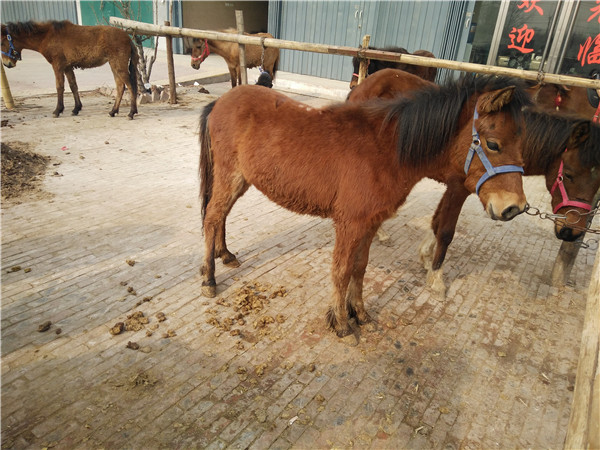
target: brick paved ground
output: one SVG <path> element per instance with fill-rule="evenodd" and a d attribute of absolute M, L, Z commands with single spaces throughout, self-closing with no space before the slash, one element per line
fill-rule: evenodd
<path fill-rule="evenodd" d="M 557 290 L 548 281 L 560 243 L 552 236 L 552 223 L 523 215 L 504 225 L 487 219 L 476 197 L 468 199 L 444 268 L 448 294 L 444 301 L 425 285 L 426 273 L 418 261 L 418 245 L 444 188 L 427 179 L 417 186 L 402 209 L 386 226 L 393 245 L 373 244 L 365 285 L 366 307 L 379 324 L 378 330 L 363 330 L 358 346 L 349 346 L 323 327 L 331 292 L 329 268 L 334 236 L 331 221 L 289 213 L 273 204 L 252 188 L 236 205 L 228 221 L 229 248 L 238 254 L 242 267 L 230 270 L 217 263 L 218 299 L 201 298 L 199 268 L 203 252 L 196 169 L 198 155 L 197 124 L 200 109 L 208 97 L 188 91 L 181 106 L 141 105 L 139 118 L 107 117 L 112 99 L 86 93 L 83 97 L 84 108 L 79 117 L 50 118 L 55 96 L 19 99 L 19 112 L 1 111 L 10 126 L 2 128 L 2 142 L 29 142 L 37 152 L 52 157 L 53 164 L 43 186 L 53 197 L 2 205 L 2 448 L 10 448 L 378 448 L 561 448 L 570 411 L 586 293 L 596 251 L 581 250 L 569 286 Z M 242 287 L 251 285 L 275 296 L 240 322 L 235 310 Z M 139 310 L 150 320 L 143 329 L 112 336 L 109 329 Z M 528 178 L 525 185 L 530 203 L 548 210 L 548 196 L 540 179 Z M 52 321 L 49 331 L 37 332 L 39 324 Z M 139 350 L 127 348 L 128 341 L 138 343 Z M 156 314 L 162 312 L 167 319 L 159 323 Z M 317 106 L 319 99 L 302 98 Z"/>

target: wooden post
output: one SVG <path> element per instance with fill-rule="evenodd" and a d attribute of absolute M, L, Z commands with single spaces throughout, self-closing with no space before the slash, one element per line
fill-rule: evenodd
<path fill-rule="evenodd" d="M 247 77 L 246 67 L 245 50 L 245 44 L 239 44 L 240 71 L 241 80 L 241 84 L 248 84 Z M 243 11 L 239 10 L 235 10 L 236 18 L 236 22 L 238 34 L 243 35 L 244 31 L 244 26 Z"/>
<path fill-rule="evenodd" d="M 175 79 L 174 66 L 173 50 L 172 41 L 172 36 L 167 35 L 166 38 L 167 58 L 168 68 L 169 84 L 170 88 L 169 103 L 172 104 L 177 104 L 176 83 Z M 170 26 L 170 21 L 165 21 L 165 26 Z"/>
<path fill-rule="evenodd" d="M 600 355 L 600 253 L 597 253 L 590 283 L 584 320 L 576 379 L 570 416 L 564 448 L 569 449 L 600 449 L 600 367 L 599 363 Z"/>
<path fill-rule="evenodd" d="M 358 84 L 362 83 L 362 81 L 366 78 L 368 69 L 369 61 L 365 58 L 360 58 L 360 63 L 358 77 Z M 362 42 L 361 49 L 367 49 L 370 41 L 370 35 L 364 35 Z"/>
<path fill-rule="evenodd" d="M 14 102 L 5 72 L 4 66 L 0 61 L 1 73 L 1 78 L 0 76 L 1 84 L 2 98 L 3 98 L 5 105 L 7 109 L 11 110 L 15 108 Z"/>

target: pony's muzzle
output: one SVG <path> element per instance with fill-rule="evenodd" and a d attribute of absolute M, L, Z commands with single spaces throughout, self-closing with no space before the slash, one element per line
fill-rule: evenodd
<path fill-rule="evenodd" d="M 516 199 L 503 198 L 502 196 L 491 196 L 487 204 L 486 211 L 492 220 L 509 221 L 526 211 L 527 207 L 527 202 L 521 202 Z"/>

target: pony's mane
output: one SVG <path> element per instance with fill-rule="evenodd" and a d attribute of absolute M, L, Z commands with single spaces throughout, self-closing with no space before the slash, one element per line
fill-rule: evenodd
<path fill-rule="evenodd" d="M 555 161 L 565 149 L 569 139 L 576 125 L 586 121 L 578 117 L 550 112 L 527 109 L 524 113 L 524 120 L 526 130 L 523 149 L 523 158 L 546 173 L 553 161 Z M 584 156 L 580 152 L 580 159 Z M 588 160 L 590 155 L 586 155 Z"/>
<path fill-rule="evenodd" d="M 35 21 L 19 22 L 14 23 L 10 22 L 6 25 L 8 33 L 15 36 L 26 36 L 41 33 L 46 33 L 51 28 L 55 31 L 61 31 L 66 25 L 72 23 L 66 20 L 58 21 L 36 22 Z"/>
<path fill-rule="evenodd" d="M 590 133 L 584 145 L 579 148 L 580 163 L 587 167 L 595 167 L 600 168 L 600 126 L 590 121 Z"/>
<path fill-rule="evenodd" d="M 504 107 L 504 111 L 510 113 L 514 121 L 520 124 L 522 120 L 522 109 L 532 103 L 524 87 L 524 83 L 518 79 L 502 76 L 477 76 L 469 74 L 456 81 L 451 81 L 442 86 L 433 86 L 418 90 L 412 99 L 396 99 L 388 102 L 387 122 L 396 122 L 397 144 L 397 149 L 400 162 L 418 166 L 429 162 L 442 152 L 457 130 L 461 113 L 466 101 L 473 95 L 477 95 L 511 86 L 515 87 L 511 102 Z"/>

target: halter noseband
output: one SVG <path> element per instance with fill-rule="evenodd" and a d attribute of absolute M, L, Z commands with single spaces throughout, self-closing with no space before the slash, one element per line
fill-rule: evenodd
<path fill-rule="evenodd" d="M 209 56 L 210 52 L 210 51 L 207 40 L 206 38 L 204 41 L 204 48 L 202 54 L 198 57 L 191 56 L 192 61 L 198 61 L 201 63 Z"/>
<path fill-rule="evenodd" d="M 8 53 L 3 51 L 1 51 L 2 54 L 12 59 L 19 60 L 21 60 L 21 57 L 19 53 L 15 48 L 13 44 L 12 38 L 9 33 L 8 35 L 7 33 L 6 37 L 9 43 L 9 51 Z"/>
<path fill-rule="evenodd" d="M 476 153 L 487 171 L 481 176 L 476 186 L 476 194 L 479 195 L 479 191 L 484 182 L 490 178 L 499 174 L 517 172 L 523 174 L 524 170 L 521 166 L 513 165 L 505 165 L 494 167 L 489 160 L 481 146 L 479 135 L 475 128 L 475 122 L 479 116 L 477 109 L 475 107 L 472 129 L 473 141 L 471 145 L 465 162 L 464 169 L 465 174 L 468 174 L 469 169 L 474 156 Z"/>
<path fill-rule="evenodd" d="M 591 204 L 586 203 L 577 201 L 573 201 L 569 199 L 568 195 L 564 186 L 563 179 L 563 175 L 564 161 L 561 161 L 559 169 L 556 180 L 551 188 L 550 193 L 552 195 L 558 186 L 562 199 L 562 201 L 554 208 L 553 213 L 556 214 L 558 210 L 564 207 L 568 206 L 577 207 L 589 211 L 591 210 Z M 565 153 L 567 150 L 565 148 Z"/>

